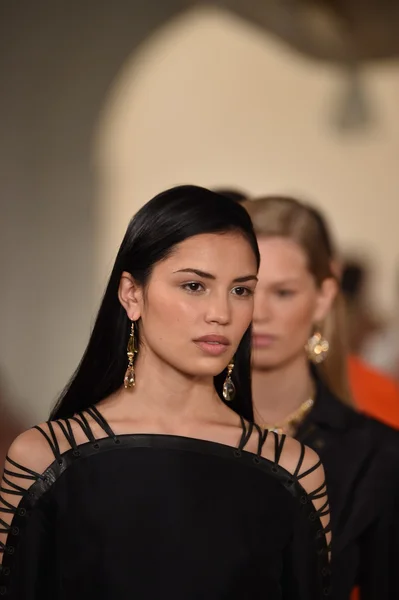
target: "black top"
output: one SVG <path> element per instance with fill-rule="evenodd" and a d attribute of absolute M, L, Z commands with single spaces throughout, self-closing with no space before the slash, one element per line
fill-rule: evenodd
<path fill-rule="evenodd" d="M 352 588 L 356 585 L 360 586 L 362 600 L 390 600 L 399 599 L 399 432 L 354 411 L 335 398 L 327 388 L 319 382 L 315 406 L 297 434 L 298 439 L 316 450 L 321 458 L 325 469 L 331 508 L 333 539 L 333 578 L 334 600 L 348 600 Z"/>
<path fill-rule="evenodd" d="M 242 439 L 237 448 L 214 442 L 176 436 L 152 434 L 115 435 L 97 410 L 92 408 L 70 420 L 51 422 L 39 429 L 46 438 L 54 455 L 54 461 L 41 475 L 19 464 L 9 456 L 3 478 L 0 514 L 7 535 L 0 578 L 0 595 L 20 600 L 111 600 L 157 600 L 164 598 L 179 600 L 240 600 L 264 598 L 271 600 L 319 600 L 330 595 L 328 548 L 320 517 L 327 515 L 325 484 L 309 493 L 309 482 L 320 467 L 320 461 L 306 464 L 307 451 L 302 445 L 274 434 L 269 435 L 243 422 Z M 296 451 L 294 469 L 286 470 L 284 454 L 294 444 Z M 99 423 L 107 436 L 100 438 L 93 436 L 93 422 Z M 76 428 L 79 423 L 86 436 L 86 443 L 76 443 Z M 255 453 L 244 449 L 255 434 L 257 438 Z M 273 450 L 270 460 L 261 456 L 266 445 Z M 69 450 L 62 451 L 67 439 Z"/>

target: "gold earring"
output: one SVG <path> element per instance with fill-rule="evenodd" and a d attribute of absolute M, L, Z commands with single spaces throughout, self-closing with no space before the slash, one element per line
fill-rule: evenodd
<path fill-rule="evenodd" d="M 233 400 L 235 396 L 236 391 L 234 383 L 233 383 L 231 375 L 234 368 L 234 359 L 229 364 L 227 368 L 227 375 L 223 385 L 223 396 L 224 400 L 229 402 Z"/>
<path fill-rule="evenodd" d="M 327 357 L 330 347 L 329 343 L 322 335 L 318 330 L 310 337 L 305 347 L 307 354 L 308 358 L 311 362 L 315 364 L 319 364 L 324 361 Z"/>
<path fill-rule="evenodd" d="M 134 321 L 132 321 L 130 334 L 127 347 L 128 365 L 125 375 L 124 380 L 124 385 L 125 389 L 131 388 L 135 386 L 135 374 L 134 365 L 135 355 L 138 351 L 136 344 L 135 335 L 135 326 Z"/>

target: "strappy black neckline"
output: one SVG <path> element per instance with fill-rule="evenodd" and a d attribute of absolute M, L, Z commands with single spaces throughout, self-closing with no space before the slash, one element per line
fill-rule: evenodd
<path fill-rule="evenodd" d="M 3 482 L 0 491 L 15 496 L 23 496 L 30 491 L 36 482 L 52 483 L 55 475 L 48 477 L 56 465 L 65 469 L 69 456 L 80 457 L 83 451 L 86 455 L 89 446 L 98 451 L 105 444 L 109 446 L 110 441 L 117 445 L 130 446 L 138 442 L 138 446 L 146 440 L 151 441 L 150 447 L 165 445 L 169 447 L 178 445 L 195 452 L 199 447 L 206 453 L 212 449 L 216 455 L 228 456 L 232 454 L 235 458 L 246 457 L 246 463 L 250 458 L 254 464 L 269 468 L 274 475 L 279 474 L 283 476 L 287 487 L 292 486 L 295 482 L 301 485 L 301 480 L 319 468 L 321 464 L 320 458 L 311 468 L 301 473 L 305 452 L 305 446 L 301 444 L 300 456 L 294 472 L 290 472 L 279 463 L 286 439 L 286 435 L 278 435 L 275 431 L 262 430 L 257 424 L 245 421 L 240 415 L 241 427 L 242 431 L 238 446 L 234 446 L 213 440 L 171 434 L 149 433 L 134 433 L 116 434 L 96 406 L 92 406 L 70 418 L 47 422 L 48 432 L 41 426 L 34 427 L 46 440 L 55 458 L 55 462 L 48 466 L 45 472 L 40 474 L 17 463 L 7 456 L 6 461 L 18 471 L 4 470 Z M 274 459 L 262 456 L 262 449 L 269 435 L 274 436 Z M 301 487 L 310 501 L 318 500 L 326 496 L 325 482 L 310 494 Z M 15 507 L 0 495 L 0 513 L 15 513 Z M 78 424 L 88 440 L 78 443 L 72 428 L 71 421 Z M 90 416 L 100 427 L 106 436 L 99 438 L 95 436 L 86 415 Z M 247 444 L 256 430 L 258 440 L 256 452 L 246 450 Z M 62 453 L 56 431 L 57 426 L 70 447 Z M 314 514 L 320 518 L 329 514 L 328 499 Z M 33 481 L 28 489 L 9 480 L 10 476 L 18 479 Z M 11 527 L 0 517 L 0 533 L 10 533 Z M 6 552 L 8 547 L 0 542 L 0 551 Z M 330 529 L 325 527 L 324 532 L 328 533 Z M 4 488 L 4 482 L 9 488 Z"/>
<path fill-rule="evenodd" d="M 34 504 L 51 486 L 58 479 L 59 475 L 77 460 L 81 455 L 88 456 L 93 455 L 101 449 L 105 450 L 112 448 L 114 444 L 129 448 L 152 448 L 190 451 L 243 461 L 243 465 L 257 467 L 270 473 L 282 483 L 286 489 L 299 499 L 301 504 L 308 506 L 309 516 L 310 521 L 318 521 L 318 533 L 324 533 L 320 538 L 320 553 L 330 553 L 330 546 L 325 537 L 331 530 L 331 526 L 323 527 L 320 518 L 328 513 L 328 501 L 318 511 L 312 504 L 313 500 L 326 496 L 325 483 L 310 494 L 302 487 L 300 479 L 308 474 L 308 471 L 296 477 L 274 460 L 263 457 L 249 451 L 218 442 L 168 434 L 128 433 L 119 435 L 114 439 L 109 436 L 97 439 L 96 444 L 89 441 L 78 445 L 78 453 L 72 448 L 60 454 L 58 459 L 53 461 L 41 475 L 9 459 L 7 461 L 22 472 L 4 472 L 15 477 L 27 479 L 32 481 L 32 485 L 26 489 L 17 485 L 4 478 L 3 480 L 12 490 L 1 487 L 1 492 L 20 496 L 23 501 L 16 507 L 9 503 L 0 495 L 0 502 L 6 507 L 0 506 L 0 512 L 14 514 L 10 525 L 1 519 L 2 531 L 9 536 L 6 544 L 0 543 L 0 552 L 7 554 L 14 554 L 13 536 L 19 533 L 19 524 L 27 515 L 27 507 L 32 508 Z M 314 471 L 317 465 L 309 470 Z"/>
<path fill-rule="evenodd" d="M 134 432 L 122 434 L 116 434 L 97 407 L 93 405 L 72 417 L 54 421 L 48 421 L 46 424 L 50 433 L 46 432 L 43 427 L 37 425 L 33 427 L 40 432 L 46 440 L 56 459 L 60 460 L 65 452 L 61 453 L 59 442 L 55 430 L 57 425 L 70 446 L 70 449 L 75 453 L 79 453 L 79 448 L 89 443 L 98 445 L 100 441 L 107 438 L 111 438 L 115 443 L 119 443 L 120 438 L 138 435 L 142 435 L 181 438 L 190 439 L 194 441 L 212 443 L 230 448 L 239 452 L 247 451 L 245 449 L 255 430 L 258 434 L 257 453 L 249 452 L 262 459 L 261 455 L 263 447 L 269 434 L 268 430 L 262 431 L 258 425 L 244 420 L 240 415 L 240 422 L 242 430 L 238 446 L 233 446 L 214 440 L 169 434 L 147 432 L 138 434 Z M 274 431 L 273 433 L 275 440 L 275 457 L 274 464 L 278 464 L 284 445 L 286 435 L 278 436 Z M 86 437 L 87 441 L 78 443 L 72 428 L 71 421 L 78 424 Z M 100 438 L 96 438 L 86 416 L 87 413 L 106 435 Z M 298 472 L 301 466 L 302 462 L 300 462 Z"/>
<path fill-rule="evenodd" d="M 280 460 L 286 439 L 286 435 L 278 435 L 275 431 L 262 430 L 258 424 L 246 421 L 240 415 L 240 422 L 242 431 L 238 446 L 234 446 L 218 441 L 172 434 L 152 433 L 134 433 L 116 434 L 96 406 L 92 405 L 84 411 L 79 412 L 75 416 L 65 419 L 46 422 L 49 434 L 40 426 L 33 427 L 40 432 L 46 440 L 59 466 L 64 466 L 64 458 L 71 453 L 75 457 L 79 457 L 89 445 L 98 451 L 105 440 L 112 440 L 116 445 L 120 445 L 122 440 L 159 440 L 167 444 L 180 442 L 193 450 L 198 449 L 198 445 L 210 449 L 218 449 L 224 453 L 232 452 L 236 458 L 246 455 L 257 465 L 263 464 L 268 465 L 273 474 L 281 473 L 287 479 L 289 486 L 296 482 L 300 484 L 300 480 L 309 475 L 320 467 L 321 463 L 320 459 L 311 467 L 300 474 L 305 454 L 305 446 L 301 443 L 301 453 L 295 470 L 292 474 L 280 464 Z M 46 473 L 52 469 L 53 465 L 48 466 L 44 474 L 38 474 L 15 462 L 7 456 L 7 461 L 13 466 L 21 470 L 22 474 L 8 470 L 4 471 L 5 475 L 9 475 L 34 482 L 46 480 Z M 2 492 L 22 496 L 27 490 L 3 477 L 3 481 L 12 489 L 1 488 Z M 263 447 L 269 435 L 274 436 L 274 459 L 262 456 Z M 305 492 L 311 501 L 326 497 L 325 483 L 311 493 Z M 54 427 L 57 426 L 71 447 L 61 453 L 59 442 Z M 86 416 L 90 416 L 100 427 L 105 434 L 105 437 L 96 438 Z M 71 421 L 78 424 L 88 440 L 78 443 L 72 428 Z M 256 452 L 245 449 L 253 434 L 255 430 L 258 438 Z M 325 504 L 316 513 L 319 518 L 328 514 L 328 499 Z M 6 505 L 5 509 L 0 508 L 0 512 L 13 512 L 12 506 L 0 496 L 0 501 Z M 0 519 L 0 524 L 6 527 L 6 523 Z M 325 529 L 326 534 L 331 530 Z"/>
<path fill-rule="evenodd" d="M 303 505 L 309 520 L 314 521 L 315 533 L 320 555 L 329 553 L 330 547 L 325 536 L 331 531 L 330 525 L 324 528 L 320 519 L 329 514 L 328 504 L 325 482 L 309 494 L 301 484 L 301 480 L 321 466 L 320 460 L 301 474 L 305 453 L 305 447 L 302 443 L 297 465 L 294 472 L 290 472 L 280 464 L 286 437 L 275 432 L 263 430 L 256 424 L 247 422 L 240 416 L 242 432 L 238 445 L 234 446 L 217 441 L 170 434 L 150 433 L 136 433 L 116 434 L 96 406 L 92 407 L 68 419 L 47 422 L 46 428 L 39 426 L 35 427 L 45 438 L 55 458 L 43 473 L 37 473 L 7 457 L 0 497 L 0 514 L 4 513 L 4 518 L 0 518 L 0 532 L 8 535 L 5 543 L 0 542 L 0 552 L 4 554 L 1 577 L 8 577 L 10 570 L 8 555 L 13 554 L 19 544 L 19 533 L 28 515 L 39 498 L 47 491 L 63 472 L 81 456 L 90 457 L 102 450 L 108 451 L 116 445 L 122 448 L 154 448 L 162 450 L 181 450 L 201 453 L 223 458 L 238 459 L 243 465 L 255 467 L 272 474 Z M 273 459 L 262 456 L 262 449 L 269 435 L 274 437 L 274 455 Z M 88 440 L 77 443 L 72 423 L 78 424 Z M 104 433 L 105 437 L 96 437 L 88 420 L 87 416 L 91 417 Z M 255 431 L 257 435 L 257 444 L 256 451 L 250 451 L 245 448 Z M 59 438 L 60 433 L 67 441 L 70 447 L 61 453 Z M 4 493 L 13 497 L 20 496 L 20 501 L 14 504 L 4 498 Z M 312 502 L 325 497 L 326 501 L 318 510 Z M 23 487 L 23 481 L 31 483 L 28 487 Z M 14 480 L 21 480 L 21 486 Z"/>
<path fill-rule="evenodd" d="M 48 443 L 58 464 L 62 466 L 64 457 L 71 452 L 73 456 L 79 457 L 86 446 L 91 445 L 96 450 L 100 449 L 101 442 L 110 438 L 117 445 L 121 444 L 121 440 L 142 440 L 146 438 L 153 440 L 158 438 L 164 441 L 182 442 L 190 445 L 192 449 L 198 444 L 233 452 L 235 457 L 239 457 L 245 454 L 252 458 L 255 464 L 263 463 L 269 465 L 273 474 L 281 473 L 286 475 L 290 484 L 298 482 L 318 469 L 322 464 L 320 459 L 311 467 L 300 474 L 305 454 L 305 445 L 300 443 L 301 448 L 299 460 L 293 473 L 281 466 L 280 461 L 286 439 L 286 434 L 280 435 L 274 431 L 262 430 L 258 424 L 245 421 L 243 417 L 239 416 L 242 431 L 238 446 L 233 446 L 218 441 L 173 434 L 151 433 L 152 432 L 116 434 L 97 407 L 93 405 L 70 418 L 46 422 L 50 435 L 40 426 L 33 427 L 42 434 Z M 269 435 L 274 436 L 274 459 L 262 456 L 263 447 Z M 8 461 L 16 467 L 24 471 L 25 475 L 16 475 L 22 478 L 35 480 L 44 477 L 13 462 L 7 456 Z M 55 431 L 56 424 L 71 447 L 61 453 L 59 443 Z M 87 438 L 87 442 L 77 442 L 70 421 L 78 424 Z M 85 414 L 89 416 L 100 426 L 106 437 L 96 438 Z M 312 500 L 316 500 L 326 496 L 325 482 L 317 489 L 306 495 Z M 256 453 L 245 449 L 253 434 L 255 430 L 258 438 Z M 328 515 L 328 500 L 317 512 L 317 517 Z M 25 489 L 14 484 L 6 482 L 14 488 L 13 494 L 18 495 Z M 14 472 L 7 473 L 16 476 Z"/>

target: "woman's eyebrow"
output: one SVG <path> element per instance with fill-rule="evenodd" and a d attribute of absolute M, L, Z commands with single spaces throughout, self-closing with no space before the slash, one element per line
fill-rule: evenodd
<path fill-rule="evenodd" d="M 173 272 L 176 273 L 193 273 L 202 278 L 215 280 L 217 278 L 213 274 L 206 272 L 193 268 L 186 268 Z M 258 281 L 257 275 L 245 275 L 247 276 L 238 277 L 233 280 L 233 283 L 242 283 L 247 282 L 253 280 Z"/>

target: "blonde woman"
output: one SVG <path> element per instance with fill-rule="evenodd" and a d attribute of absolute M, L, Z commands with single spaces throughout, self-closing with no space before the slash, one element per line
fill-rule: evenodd
<path fill-rule="evenodd" d="M 359 586 L 361 597 L 370 600 L 388 600 L 399 597 L 397 566 L 399 562 L 398 486 L 399 476 L 399 435 L 391 429 L 354 411 L 346 375 L 347 360 L 343 335 L 344 327 L 341 297 L 333 263 L 334 251 L 327 227 L 321 216 L 312 208 L 292 198 L 282 197 L 268 197 L 244 203 L 253 221 L 261 255 L 261 263 L 255 299 L 253 326 L 253 392 L 255 421 L 262 427 L 291 435 L 318 451 L 325 467 L 332 512 L 333 542 L 333 587 L 335 600 L 348 600 L 354 587 Z"/>

